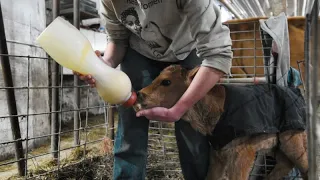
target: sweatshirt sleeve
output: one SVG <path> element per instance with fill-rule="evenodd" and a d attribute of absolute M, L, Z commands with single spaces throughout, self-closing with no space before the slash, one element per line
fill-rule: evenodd
<path fill-rule="evenodd" d="M 201 66 L 207 66 L 218 69 L 222 71 L 227 74 L 230 74 L 231 67 L 233 54 L 231 50 L 232 40 L 231 42 L 230 32 L 229 28 L 221 23 L 221 14 L 219 8 L 214 4 L 213 0 L 185 0 L 182 7 L 182 12 L 186 19 L 189 23 L 189 27 L 191 31 L 191 35 L 195 38 L 196 44 L 197 53 L 199 57 L 204 59 Z"/>
<path fill-rule="evenodd" d="M 122 45 L 126 47 L 128 46 L 128 41 L 130 33 L 130 32 L 118 19 L 115 14 L 113 6 L 111 0 L 101 0 L 101 16 L 103 20 L 106 29 L 107 39 L 107 43 L 112 42 L 114 42 L 116 44 Z"/>

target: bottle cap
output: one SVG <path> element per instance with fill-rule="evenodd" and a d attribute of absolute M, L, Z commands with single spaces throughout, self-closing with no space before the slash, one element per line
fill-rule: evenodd
<path fill-rule="evenodd" d="M 133 106 L 136 101 L 137 97 L 136 93 L 134 92 L 132 92 L 132 93 L 128 100 L 124 103 L 123 104 L 124 107 L 129 107 Z"/>

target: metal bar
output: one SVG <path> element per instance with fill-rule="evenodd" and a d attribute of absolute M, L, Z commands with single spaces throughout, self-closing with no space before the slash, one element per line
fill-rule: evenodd
<path fill-rule="evenodd" d="M 237 40 L 232 40 L 232 42 L 241 42 L 254 41 L 254 39 L 241 39 Z M 255 39 L 257 40 L 262 41 L 269 40 L 273 40 L 271 38 L 267 38 L 265 39 Z"/>
<path fill-rule="evenodd" d="M 98 124 L 100 125 L 88 126 L 86 129 L 88 130 L 93 129 L 97 129 L 105 127 L 106 124 Z M 17 141 L 24 141 L 28 140 L 25 138 L 23 139 L 22 139 L 11 141 L 4 142 L 0 143 L 0 147 L 2 145 L 10 144 L 13 143 Z M 49 134 L 47 135 L 37 136 L 30 138 L 27 139 L 29 140 L 31 140 L 43 138 L 51 136 L 53 134 Z M 69 130 L 65 131 L 64 131 L 56 134 L 61 135 L 65 134 L 75 131 L 73 130 Z M 86 128 L 79 128 L 78 131 L 82 130 L 86 130 L 84 129 Z M 169 130 L 171 130 L 170 128 Z"/>
<path fill-rule="evenodd" d="M 175 129 L 173 128 L 169 128 L 161 127 L 161 130 L 169 130 L 170 131 Z M 160 128 L 153 127 L 149 127 L 150 130 L 157 130 Z M 153 122 L 157 122 L 159 121 L 155 121 Z M 151 124 L 151 123 L 150 122 L 150 124 Z M 162 134 L 162 136 L 163 136 L 163 135 Z"/>
<path fill-rule="evenodd" d="M 88 135 L 87 131 L 88 123 L 88 114 L 89 112 L 87 108 L 86 112 L 86 116 L 84 130 L 85 137 L 84 146 L 84 152 L 83 150 L 84 156 L 84 160 L 86 157 L 87 143 Z M 89 107 L 89 90 L 91 89 L 87 89 L 87 94 L 86 103 L 86 107 Z"/>
<path fill-rule="evenodd" d="M 222 83 L 265 83 L 267 82 L 266 77 L 254 77 L 252 78 L 221 78 L 219 82 Z"/>
<path fill-rule="evenodd" d="M 62 103 L 63 105 L 63 98 L 60 98 L 59 101 L 60 106 L 60 110 L 58 111 L 60 111 L 59 116 L 60 114 L 60 118 L 58 118 L 58 124 L 59 124 L 58 128 L 58 132 L 60 135 L 61 131 L 61 127 L 63 116 L 62 110 L 63 108 Z M 59 173 L 60 169 L 60 164 L 61 160 L 60 157 L 61 153 L 60 155 L 61 149 L 61 137 L 62 136 L 58 135 L 58 153 L 57 164 L 58 168 L 57 169 Z M 61 86 L 60 90 L 59 94 L 60 92 L 61 97 L 63 97 L 63 73 L 60 73 L 60 86 Z M 63 67 L 61 66 L 59 66 L 60 72 L 63 72 Z M 59 177 L 59 174 L 58 175 Z"/>
<path fill-rule="evenodd" d="M 286 14 L 287 14 L 287 0 L 282 0 L 282 7 L 283 7 L 282 11 Z"/>
<path fill-rule="evenodd" d="M 255 0 L 255 2 L 261 14 L 261 16 L 265 17 L 266 16 L 264 10 L 263 12 L 263 8 L 261 6 L 260 2 L 257 0 Z"/>
<path fill-rule="evenodd" d="M 11 68 L 9 58 L 8 56 L 2 56 L 0 57 L 1 63 L 4 82 L 5 87 L 14 87 L 13 82 Z M 21 141 L 17 141 L 14 143 L 15 147 L 15 156 L 18 161 L 17 164 L 18 168 L 18 172 L 20 176 L 25 176 L 25 162 L 23 161 L 24 155 L 22 143 Z M 0 53 L 3 54 L 8 54 L 8 51 L 6 41 L 5 31 L 2 11 L 1 2 L 0 5 Z M 9 115 L 16 115 L 18 114 L 17 109 L 14 89 L 7 89 L 6 92 L 6 96 L 8 108 Z M 14 140 L 21 139 L 21 135 L 18 117 L 11 116 L 10 119 L 11 128 L 12 132 L 12 136 Z"/>
<path fill-rule="evenodd" d="M 270 9 L 271 6 L 270 5 L 269 0 L 265 0 L 265 2 L 267 9 Z"/>
<path fill-rule="evenodd" d="M 109 139 L 110 138 L 112 140 L 114 140 L 114 135 L 115 137 L 114 132 L 114 111 L 115 109 L 111 107 L 112 108 L 108 108 L 107 110 L 108 124 L 108 131 L 107 135 Z"/>
<path fill-rule="evenodd" d="M 6 39 L 7 43 L 19 44 L 22 45 L 26 45 L 32 47 L 40 48 L 43 49 L 41 47 L 33 44 L 20 42 L 19 41 L 7 40 Z"/>
<path fill-rule="evenodd" d="M 256 52 L 256 23 L 252 24 L 254 25 L 254 40 L 255 38 L 254 43 L 254 75 L 256 78 L 256 67 L 257 69 L 256 64 L 257 59 Z"/>
<path fill-rule="evenodd" d="M 252 58 L 256 57 L 259 58 L 270 57 L 272 56 L 234 56 L 233 59 L 246 58 Z"/>
<path fill-rule="evenodd" d="M 230 68 L 238 68 L 236 67 L 243 68 L 248 67 L 255 68 L 253 67 L 260 68 L 271 67 L 275 67 L 273 66 L 269 65 L 271 66 L 233 66 Z"/>
<path fill-rule="evenodd" d="M 51 64 L 52 70 L 52 86 L 58 86 L 59 82 L 59 64 L 54 61 L 52 61 L 52 66 Z M 59 93 L 58 89 L 54 88 L 52 90 L 52 105 L 51 110 L 55 112 L 58 111 L 59 107 Z M 58 157 L 58 152 L 57 154 L 58 148 L 58 143 L 59 139 L 58 135 L 53 135 L 51 138 L 51 149 L 54 160 L 56 160 Z M 52 113 L 51 116 L 51 133 L 57 133 L 59 128 L 59 120 L 58 113 Z M 53 20 L 60 15 L 60 0 L 53 0 Z"/>
<path fill-rule="evenodd" d="M 244 17 L 244 19 L 249 17 L 250 16 L 244 9 L 241 4 L 238 0 L 235 0 L 231 1 L 232 6 L 237 9 L 238 12 L 239 10 L 242 16 L 243 19 Z"/>
<path fill-rule="evenodd" d="M 61 113 L 70 112 L 81 110 L 92 109 L 99 108 L 102 106 L 94 106 L 92 107 L 84 108 L 80 108 L 76 110 L 69 110 L 55 111 L 49 112 L 35 113 L 29 114 L 29 116 L 40 115 L 42 115 L 49 114 L 63 112 Z M 11 115 L 14 117 L 20 117 L 27 116 L 27 114 L 22 114 L 18 115 Z M 12 116 L 8 115 L 6 116 L 0 116 L 0 118 L 9 118 Z"/>
<path fill-rule="evenodd" d="M 219 0 L 219 2 L 221 2 L 230 12 L 234 14 L 237 19 L 243 19 L 241 15 L 227 2 L 224 0 Z"/>
<path fill-rule="evenodd" d="M 80 0 L 73 0 L 73 22 L 74 26 L 78 29 L 80 29 Z M 77 86 L 79 85 L 79 79 L 77 75 L 74 75 L 74 108 L 79 108 L 80 106 L 80 90 Z M 78 129 L 79 127 L 79 117 L 80 115 L 79 111 L 74 111 L 74 129 Z M 80 136 L 79 131 L 74 131 L 74 145 L 76 145 L 80 144 Z"/>
<path fill-rule="evenodd" d="M 317 0 L 308 0 L 306 6 L 307 6 L 306 9 L 307 12 L 305 13 L 310 13 L 311 15 L 311 13 L 314 9 L 315 1 Z"/>
<path fill-rule="evenodd" d="M 314 54 L 313 61 L 313 66 L 312 79 L 313 85 L 312 90 L 312 103 L 313 117 L 312 119 L 314 126 L 313 125 L 314 130 L 313 132 L 315 137 L 314 138 L 314 144 L 318 145 L 319 141 L 319 137 L 317 133 L 318 131 L 319 122 L 318 115 L 318 110 L 319 106 L 317 97 L 318 91 L 318 84 L 319 82 L 317 76 L 318 78 L 319 58 L 319 23 L 318 17 L 319 13 L 319 1 L 315 0 L 315 2 L 314 6 L 315 10 L 313 20 L 314 18 L 314 29 L 313 50 Z M 318 172 L 317 168 L 315 168 L 316 171 L 314 175 L 316 177 L 318 177 Z M 319 154 L 317 149 L 315 152 L 315 154 L 317 158 Z M 318 167 L 318 162 L 314 159 L 315 166 Z"/>
<path fill-rule="evenodd" d="M 25 149 L 26 147 L 25 154 L 25 167 L 26 165 L 25 171 L 25 175 L 29 174 L 28 173 L 28 163 L 27 158 L 28 160 L 29 146 L 28 148 L 29 140 L 28 142 L 29 138 L 29 116 L 27 116 L 26 119 L 27 123 L 26 121 L 26 139 L 25 143 L 26 141 Z M 30 59 L 28 59 L 27 68 L 27 84 L 29 88 L 30 82 L 30 71 L 31 73 L 30 66 Z M 28 88 L 27 95 L 27 114 L 29 114 L 29 103 L 30 95 L 30 91 Z M 31 23 L 30 26 L 31 28 Z"/>
<path fill-rule="evenodd" d="M 304 16 L 306 16 L 306 10 L 307 4 L 307 0 L 303 0 L 302 13 L 301 15 Z M 308 13 L 308 12 L 307 11 L 307 13 Z"/>
<path fill-rule="evenodd" d="M 293 0 L 293 10 L 294 14 L 292 15 L 297 16 L 298 14 L 298 9 L 297 11 L 298 7 L 298 0 Z"/>
<path fill-rule="evenodd" d="M 15 87 L 1 87 L 0 90 L 11 89 L 54 89 L 54 88 L 58 89 L 61 87 L 59 86 L 42 86 L 32 87 L 22 86 L 19 86 Z M 91 87 L 88 85 L 82 85 L 78 86 L 75 86 L 80 88 L 85 87 Z M 73 86 L 64 86 L 64 89 L 73 88 L 75 87 Z"/>
<path fill-rule="evenodd" d="M 74 26 L 78 29 L 80 29 L 80 0 L 73 0 L 73 22 Z"/>
<path fill-rule="evenodd" d="M 257 47 L 255 48 L 232 48 L 231 50 L 235 51 L 238 50 L 255 50 L 253 49 L 260 50 L 270 49 L 272 48 L 264 47 Z"/>
<path fill-rule="evenodd" d="M 240 30 L 240 31 L 231 31 L 230 34 L 240 34 L 240 33 L 248 33 L 248 32 L 254 32 L 254 30 Z M 235 23 L 231 25 L 240 25 L 238 23 Z M 231 23 L 230 23 L 231 24 Z"/>
<path fill-rule="evenodd" d="M 162 128 L 163 122 L 157 122 L 160 123 L 160 137 L 162 144 L 163 156 L 166 156 L 166 145 L 164 141 L 163 134 L 163 126 Z M 167 166 L 168 161 L 167 163 L 167 161 L 163 161 L 163 167 L 165 171 L 163 172 L 166 173 L 166 170 L 170 168 L 166 168 Z"/>
<path fill-rule="evenodd" d="M 104 117 L 105 127 L 106 131 L 106 135 L 108 135 L 108 120 L 107 116 L 108 118 L 108 113 L 107 109 L 108 109 L 107 106 L 106 106 L 106 102 L 102 102 L 104 103 L 104 107 L 105 107 L 107 108 L 105 108 L 104 109 L 104 113 L 103 111 Z"/>
<path fill-rule="evenodd" d="M 316 100 L 318 85 L 317 79 L 318 75 L 317 73 L 318 67 L 318 46 L 319 36 L 318 31 L 319 33 L 318 21 L 319 7 L 318 0 L 315 0 L 313 6 L 310 17 L 311 19 L 311 34 L 312 40 L 310 41 L 312 46 L 308 48 L 312 51 L 311 52 L 310 55 L 313 56 L 309 59 L 309 63 L 308 65 L 312 64 L 312 68 L 308 69 L 310 70 L 309 85 L 309 91 L 310 89 L 309 96 L 310 100 L 308 104 L 312 106 L 308 108 L 309 112 L 309 121 L 311 125 L 310 128 L 312 130 L 309 137 L 311 137 L 312 138 L 308 141 L 312 141 L 311 144 L 311 148 L 312 148 L 309 155 L 310 156 L 309 167 L 309 179 L 318 179 L 317 166 L 317 162 L 316 158 L 318 154 L 317 152 L 318 140 L 317 131 L 318 121 L 317 117 L 318 105 L 317 98 Z"/>
<path fill-rule="evenodd" d="M 250 20 L 248 21 L 230 21 L 232 22 L 228 21 L 224 22 L 224 24 L 229 24 L 231 25 L 234 24 L 232 25 L 237 24 L 242 24 L 240 25 L 247 24 L 251 24 L 253 22 L 259 23 L 259 20 L 253 20 L 255 21 Z M 260 19 L 266 19 L 268 18 L 263 18 L 263 17 Z"/>
<path fill-rule="evenodd" d="M 310 120 L 310 115 L 311 117 L 310 110 L 310 105 L 311 101 L 310 94 L 310 59 L 309 55 L 310 45 L 309 46 L 310 38 L 310 14 L 306 14 L 306 21 L 305 40 L 305 53 L 306 67 L 305 65 L 306 73 L 305 77 L 306 79 L 306 100 L 307 106 L 306 110 L 307 114 L 307 125 L 308 129 L 307 133 L 308 145 L 308 158 L 309 170 L 308 175 L 311 179 L 311 177 L 314 179 L 313 175 L 315 171 L 316 166 L 312 163 L 313 164 L 309 163 L 312 162 L 316 159 L 315 158 L 313 155 L 314 147 L 313 141 L 314 143 L 313 136 L 312 137 L 313 133 L 312 123 Z"/>
<path fill-rule="evenodd" d="M 46 60 L 49 58 L 39 57 L 33 56 L 29 56 L 15 55 L 4 54 L 0 54 L 0 56 L 16 57 L 26 58 L 30 58 L 31 60 L 31 58 L 40 59 L 46 59 Z"/>
<path fill-rule="evenodd" d="M 251 5 L 252 4 L 244 1 L 237 1 L 241 4 L 243 4 L 240 6 L 245 7 L 248 9 L 249 9 L 249 11 L 251 15 L 251 17 L 258 17 L 258 16 L 254 10 L 253 9 Z"/>

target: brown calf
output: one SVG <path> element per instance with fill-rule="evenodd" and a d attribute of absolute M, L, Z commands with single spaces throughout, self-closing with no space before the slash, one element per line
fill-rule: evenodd
<path fill-rule="evenodd" d="M 275 156 L 277 163 L 275 167 L 266 179 L 271 179 L 273 180 L 280 179 L 288 174 L 291 169 L 295 166 L 300 170 L 303 175 L 304 179 L 307 179 L 308 166 L 307 155 L 307 143 L 306 132 L 302 130 L 288 130 L 277 135 L 268 133 L 249 136 L 244 136 L 236 138 L 218 150 L 212 148 L 210 156 L 210 166 L 208 172 L 207 179 L 217 180 L 221 179 L 240 180 L 247 180 L 254 162 L 257 151 L 272 152 Z M 169 108 L 174 105 L 187 89 L 196 73 L 198 68 L 189 71 L 177 65 L 167 67 L 153 82 L 152 84 L 144 88 L 138 92 L 138 99 L 134 107 L 136 111 L 142 109 L 146 109 L 159 106 Z M 218 122 L 223 111 L 226 97 L 226 92 L 224 86 L 220 85 L 216 85 L 206 96 L 192 107 L 182 118 L 189 122 L 193 128 L 205 135 L 210 136 Z"/>

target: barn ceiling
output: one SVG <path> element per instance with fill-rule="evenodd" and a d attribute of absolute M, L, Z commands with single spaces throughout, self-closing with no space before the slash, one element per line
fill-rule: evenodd
<path fill-rule="evenodd" d="M 281 12 L 285 12 L 288 16 L 304 16 L 306 12 L 307 9 L 308 12 L 308 7 L 312 4 L 314 0 L 219 0 L 220 3 L 227 8 L 230 12 L 234 14 L 235 18 L 242 19 L 253 17 L 266 17 L 275 16 L 281 13 Z"/>

